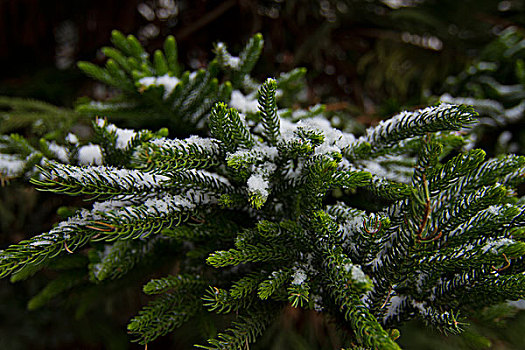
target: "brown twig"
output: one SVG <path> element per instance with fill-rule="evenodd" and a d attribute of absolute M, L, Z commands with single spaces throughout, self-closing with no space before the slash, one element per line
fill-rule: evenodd
<path fill-rule="evenodd" d="M 432 236 L 418 239 L 419 242 L 426 243 L 433 242 L 439 239 L 442 235 L 442 231 L 439 231 L 439 233 L 437 233 L 438 229 L 437 226 L 436 229 L 434 231 Z"/>
<path fill-rule="evenodd" d="M 492 269 L 497 272 L 500 272 L 510 267 L 510 261 L 507 257 L 505 253 L 502 254 L 506 262 L 506 265 L 500 268 L 495 268 L 497 267 L 492 266 Z"/>
<path fill-rule="evenodd" d="M 67 244 L 66 240 L 64 243 L 64 247 L 67 252 L 71 254 L 73 254 L 73 251 L 70 250 L 67 245 Z"/>
<path fill-rule="evenodd" d="M 202 224 L 206 222 L 204 219 L 197 218 L 193 216 L 191 216 L 189 217 L 197 223 Z"/>
<path fill-rule="evenodd" d="M 369 230 L 366 224 L 366 219 L 364 219 L 363 222 L 363 228 L 365 232 L 372 236 L 379 232 L 381 229 L 382 222 L 378 219 L 376 219 L 377 226 L 375 227 L 378 227 L 373 230 Z"/>
<path fill-rule="evenodd" d="M 420 241 L 422 238 L 422 234 L 428 222 L 432 209 L 431 202 L 428 193 L 428 185 L 425 174 L 422 174 L 423 186 L 424 184 L 425 192 L 425 210 L 423 219 L 421 224 L 418 230 L 417 236 Z"/>
<path fill-rule="evenodd" d="M 391 298 L 392 287 L 390 285 L 388 295 L 385 301 L 380 308 L 381 309 L 385 307 L 388 302 Z"/>
<path fill-rule="evenodd" d="M 86 225 L 86 227 L 91 229 L 103 232 L 112 232 L 115 230 L 115 226 L 113 226 L 113 225 L 98 221 L 95 221 L 95 223 L 100 225 L 108 227 L 110 229 L 105 229 L 98 227 L 94 226 Z"/>

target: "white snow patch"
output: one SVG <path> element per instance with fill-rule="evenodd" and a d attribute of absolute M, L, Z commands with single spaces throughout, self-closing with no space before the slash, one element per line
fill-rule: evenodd
<path fill-rule="evenodd" d="M 270 147 L 266 145 L 257 144 L 257 145 L 248 150 L 246 149 L 240 149 L 233 153 L 229 153 L 227 156 L 228 161 L 236 158 L 245 160 L 250 161 L 263 161 L 266 159 L 274 160 L 278 155 L 278 149 L 275 147 Z M 265 166 L 269 166 L 269 164 L 262 164 Z M 276 166 L 272 163 L 273 167 Z M 271 170 L 274 171 L 275 169 Z"/>
<path fill-rule="evenodd" d="M 421 314 L 425 314 L 427 311 L 425 307 L 426 303 L 427 302 L 419 302 L 415 300 L 412 300 L 411 302 L 412 306 L 419 310 L 419 311 Z"/>
<path fill-rule="evenodd" d="M 217 149 L 218 147 L 217 142 L 210 138 L 204 138 L 199 136 L 193 135 L 183 140 L 184 141 L 189 144 L 195 145 L 205 149 Z"/>
<path fill-rule="evenodd" d="M 423 284 L 427 276 L 427 274 L 422 272 L 418 271 L 416 282 L 416 287 L 418 292 L 422 292 L 422 290 Z"/>
<path fill-rule="evenodd" d="M 354 265 L 352 268 L 352 273 L 351 271 L 352 277 L 352 279 L 360 283 L 367 283 L 368 281 L 368 279 L 365 274 L 358 265 Z"/>
<path fill-rule="evenodd" d="M 251 193 L 259 193 L 262 197 L 267 198 L 269 193 L 268 192 L 269 185 L 268 181 L 263 178 L 262 174 L 260 174 L 256 173 L 256 174 L 251 175 L 247 182 L 247 184 L 248 188 Z"/>
<path fill-rule="evenodd" d="M 324 311 L 323 300 L 321 296 L 317 295 L 311 295 L 311 300 L 313 300 L 314 308 L 315 311 L 320 312 Z"/>
<path fill-rule="evenodd" d="M 400 156 L 381 156 L 371 160 L 364 160 L 360 161 L 358 170 L 366 171 L 382 179 L 392 180 L 396 182 L 407 183 L 411 182 L 411 175 L 413 171 L 413 168 L 397 164 L 394 162 L 406 160 Z"/>
<path fill-rule="evenodd" d="M 116 148 L 119 149 L 124 149 L 128 148 L 129 144 L 130 141 L 135 137 L 136 133 L 134 130 L 128 129 L 124 129 L 116 128 L 116 137 L 117 135 L 116 144 Z"/>
<path fill-rule="evenodd" d="M 137 189 L 154 188 L 162 186 L 167 181 L 171 179 L 166 176 L 145 172 L 138 170 L 122 169 L 100 166 L 93 166 L 88 168 L 66 165 L 54 162 L 49 162 L 52 167 L 50 171 L 52 177 L 55 174 L 60 177 L 74 179 L 82 183 L 91 183 L 98 178 L 103 178 L 107 185 L 119 188 L 132 189 Z"/>
<path fill-rule="evenodd" d="M 291 284 L 296 285 L 301 285 L 307 278 L 306 272 L 302 269 L 298 268 L 295 272 L 293 276 L 293 280 L 292 280 Z"/>
<path fill-rule="evenodd" d="M 178 208 L 183 207 L 188 208 L 192 208 L 196 206 L 187 199 L 180 196 L 172 196 L 168 195 L 163 198 L 157 198 L 149 199 L 144 202 L 144 206 L 147 208 L 147 212 L 152 213 L 169 214 L 172 208 Z"/>
<path fill-rule="evenodd" d="M 508 305 L 515 307 L 521 310 L 525 310 L 525 300 L 523 299 L 519 300 L 513 301 L 508 301 Z"/>
<path fill-rule="evenodd" d="M 124 129 L 116 127 L 114 124 L 109 124 L 103 119 L 98 118 L 97 121 L 98 126 L 105 129 L 110 132 L 115 133 L 116 137 L 116 143 L 115 147 L 118 149 L 124 149 L 128 148 L 130 141 L 138 134 L 134 130 L 130 129 Z"/>
<path fill-rule="evenodd" d="M 489 213 L 496 216 L 500 214 L 501 207 L 499 206 L 492 205 L 488 207 L 487 210 Z"/>
<path fill-rule="evenodd" d="M 240 64 L 240 58 L 238 57 L 230 56 L 227 63 L 231 68 L 238 68 Z"/>
<path fill-rule="evenodd" d="M 164 94 L 163 98 L 165 99 L 169 97 L 169 96 L 180 81 L 177 77 L 172 77 L 168 75 L 170 74 L 166 74 L 158 77 L 143 77 L 138 81 L 141 85 L 145 87 L 156 86 L 164 86 Z"/>
<path fill-rule="evenodd" d="M 130 204 L 132 203 L 128 201 L 114 200 L 106 200 L 108 201 L 99 202 L 95 202 L 93 205 L 93 210 L 96 212 L 106 212 L 128 206 L 132 205 Z"/>
<path fill-rule="evenodd" d="M 55 155 L 59 160 L 65 163 L 69 163 L 69 158 L 67 150 L 64 146 L 60 146 L 53 141 L 48 144 L 49 151 Z"/>
<path fill-rule="evenodd" d="M 391 297 L 387 310 L 387 311 L 383 319 L 383 322 L 385 322 L 389 319 L 394 317 L 398 315 L 401 310 L 402 304 L 406 299 L 406 296 L 400 296 L 394 295 L 396 296 Z"/>
<path fill-rule="evenodd" d="M 364 272 L 362 270 L 360 266 L 349 263 L 350 264 L 345 264 L 343 267 L 347 273 L 351 271 L 351 275 L 353 280 L 359 283 L 367 283 L 368 279 Z"/>
<path fill-rule="evenodd" d="M 331 152 L 335 149 L 339 150 L 348 146 L 353 143 L 356 139 L 354 135 L 350 133 L 346 133 L 332 127 L 331 123 L 323 117 L 317 116 L 312 118 L 300 120 L 296 125 L 296 127 L 300 127 L 311 130 L 321 131 L 325 138 L 324 142 L 316 149 L 316 153 L 327 153 L 322 151 L 324 150 Z"/>
<path fill-rule="evenodd" d="M 293 163 L 290 159 L 287 163 L 286 170 L 285 178 L 293 180 L 299 179 L 301 177 L 304 167 L 305 162 L 301 160 L 300 160 L 295 164 L 294 168 Z"/>
<path fill-rule="evenodd" d="M 68 134 L 65 139 L 68 142 L 72 144 L 77 144 L 78 142 L 78 138 L 75 134 L 69 133 Z"/>
<path fill-rule="evenodd" d="M 98 145 L 89 144 L 81 147 L 78 150 L 78 160 L 81 165 L 101 165 L 103 161 L 102 150 Z"/>
<path fill-rule="evenodd" d="M 491 254 L 498 254 L 498 248 L 502 246 L 506 246 L 514 243 L 516 242 L 512 239 L 507 238 L 503 238 L 496 240 L 492 240 L 486 243 L 482 249 L 482 252 L 485 253 L 490 250 Z"/>
<path fill-rule="evenodd" d="M 225 59 L 224 65 L 225 63 L 225 65 L 231 67 L 229 68 L 235 69 L 239 67 L 241 62 L 240 58 L 239 57 L 235 57 L 229 54 L 226 50 L 226 46 L 224 43 L 220 42 L 216 44 L 216 48 L 218 52 L 223 51 L 223 56 Z"/>
<path fill-rule="evenodd" d="M 160 138 L 149 141 L 153 144 L 159 147 L 164 147 L 172 149 L 183 148 L 190 146 L 195 146 L 206 150 L 215 151 L 219 149 L 217 141 L 213 139 L 200 137 L 200 136 L 193 135 L 183 140 L 163 138 Z"/>
<path fill-rule="evenodd" d="M 243 113 L 256 113 L 258 110 L 258 101 L 251 95 L 246 96 L 242 94 L 239 90 L 233 90 L 231 96 L 229 104 L 232 107 Z"/>
<path fill-rule="evenodd" d="M 42 240 L 37 240 L 30 243 L 29 245 L 32 246 L 36 246 L 49 245 L 54 243 L 54 242 L 49 240 L 41 239 Z"/>
<path fill-rule="evenodd" d="M 0 154 L 0 173 L 5 176 L 9 177 L 18 176 L 22 171 L 26 161 L 20 159 L 14 155 Z"/>

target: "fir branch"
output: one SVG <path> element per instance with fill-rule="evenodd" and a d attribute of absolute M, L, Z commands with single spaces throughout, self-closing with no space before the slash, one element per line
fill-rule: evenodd
<path fill-rule="evenodd" d="M 394 181 L 380 178 L 376 176 L 372 175 L 372 179 L 369 183 L 365 188 L 378 197 L 391 201 L 401 200 L 406 198 L 412 196 L 414 192 L 414 188 L 411 186 L 403 183 L 399 183 Z"/>
<path fill-rule="evenodd" d="M 283 287 L 290 278 L 290 269 L 284 268 L 286 269 L 280 269 L 271 273 L 266 279 L 259 284 L 258 289 L 258 297 L 263 300 L 267 299 L 276 293 L 276 291 Z"/>
<path fill-rule="evenodd" d="M 263 38 L 261 34 L 257 33 L 252 37 L 250 39 L 244 48 L 239 55 L 239 60 L 237 64 L 233 68 L 232 77 L 231 81 L 233 86 L 240 86 L 246 75 L 250 73 L 258 60 L 263 48 L 264 42 Z"/>
<path fill-rule="evenodd" d="M 292 307 L 304 307 L 308 305 L 310 301 L 309 296 L 310 298 L 310 285 L 305 281 L 301 281 L 301 283 L 296 282 L 294 277 L 294 281 L 290 285 L 287 290 L 288 296 L 288 301 Z"/>
<path fill-rule="evenodd" d="M 453 248 L 443 249 L 431 256 L 420 259 L 419 264 L 422 269 L 426 269 L 430 266 L 432 270 L 439 272 L 467 270 L 475 268 L 479 268 L 485 265 L 489 267 L 491 266 L 504 264 L 510 259 L 522 257 L 525 253 L 525 243 L 517 242 L 507 238 L 488 240 L 484 245 L 472 246 L 463 246 L 462 249 Z"/>
<path fill-rule="evenodd" d="M 125 207 L 121 209 L 110 210 L 102 214 L 101 220 L 94 221 L 89 227 L 100 232 L 101 238 L 108 240 L 145 238 L 152 234 L 160 232 L 162 229 L 177 226 L 188 219 L 194 208 L 195 204 L 186 197 L 178 196 L 165 195 L 161 198 L 149 198 L 143 204 L 133 207 Z M 191 198 L 196 201 L 201 195 L 189 192 Z"/>
<path fill-rule="evenodd" d="M 43 289 L 29 301 L 27 306 L 28 310 L 35 310 L 45 305 L 53 298 L 68 290 L 81 284 L 85 281 L 85 275 L 83 271 L 70 271 L 62 274 L 58 277 L 47 284 L 45 288 Z"/>
<path fill-rule="evenodd" d="M 109 279 L 117 279 L 131 271 L 137 265 L 143 262 L 148 261 L 155 255 L 155 251 L 167 244 L 166 240 L 159 237 L 155 237 L 148 240 L 130 240 L 118 241 L 111 245 L 105 245 L 103 250 L 99 251 L 95 250 L 90 251 L 91 263 L 89 267 L 90 271 L 90 276 L 93 281 L 100 282 Z"/>
<path fill-rule="evenodd" d="M 477 149 L 458 155 L 446 163 L 428 179 L 429 183 L 430 192 L 435 188 L 441 191 L 451 186 L 462 177 L 469 174 L 481 164 L 485 157 L 485 151 Z"/>
<path fill-rule="evenodd" d="M 393 338 L 396 332 L 385 329 L 416 317 L 445 332 L 460 332 L 457 311 L 521 296 L 521 274 L 525 269 L 523 198 L 516 198 L 518 184 L 524 181 L 525 157 L 509 156 L 484 161 L 485 153 L 477 149 L 451 157 L 466 141 L 461 130 L 473 121 L 475 114 L 471 108 L 444 104 L 398 115 L 367 130 L 362 138 L 334 128 L 324 116 L 322 104 L 307 109 L 278 109 L 277 89 L 296 91 L 305 72 L 301 69 L 265 81 L 261 86 L 249 75 L 262 49 L 262 37 L 256 34 L 237 58 L 219 44 L 215 48 L 217 56 L 206 69 L 180 73 L 175 40 L 170 38 L 150 57 L 134 37 L 113 32 L 114 48 L 103 49 L 108 59 L 105 68 L 83 63 L 80 67 L 95 78 L 122 90 L 122 94 L 108 103 L 84 106 L 85 110 L 118 113 L 135 126 L 146 120 L 156 127 L 168 126 L 180 136 L 209 129 L 211 137 L 193 136 L 182 139 L 169 139 L 165 128 L 156 133 L 120 128 L 101 119 L 94 126 L 96 143 L 81 146 L 71 143 L 42 141 L 38 149 L 19 137 L 4 138 L 0 150 L 8 155 L 1 159 L 25 167 L 44 157 L 83 164 L 103 161 L 108 166 L 79 166 L 49 162 L 41 164 L 41 176 L 32 180 L 41 190 L 110 199 L 83 210 L 50 231 L 0 251 L 0 278 L 18 272 L 20 279 L 51 263 L 51 258 L 78 250 L 91 241 L 104 241 L 103 246 L 95 242 L 90 252 L 92 280 L 97 281 L 117 278 L 143 263 L 153 262 L 155 249 L 171 243 L 181 247 L 176 253 L 178 275 L 152 280 L 143 287 L 146 294 L 162 294 L 131 320 L 127 330 L 143 345 L 175 329 L 199 313 L 240 313 L 237 325 L 209 341 L 208 349 L 238 348 L 255 341 L 283 305 L 323 311 L 350 326 L 349 339 L 363 348 L 399 349 Z M 60 279 L 33 302 L 37 304 L 71 285 Z M 86 161 L 85 146 L 101 152 L 99 157 Z M 62 143 L 68 147 L 65 153 L 57 151 Z M 289 96 L 279 98 L 280 108 Z"/>
<path fill-rule="evenodd" d="M 92 218 L 85 210 L 84 212 L 61 223 L 47 233 L 44 233 L 10 246 L 4 250 L 0 251 L 0 277 L 5 277 L 20 270 L 29 265 L 38 265 L 66 251 L 73 252 L 83 246 L 95 235 L 94 231 L 85 227 Z"/>
<path fill-rule="evenodd" d="M 190 189 L 194 188 L 222 194 L 239 192 L 230 184 L 228 179 L 222 176 L 202 170 L 191 169 L 187 170 L 171 171 L 166 173 L 170 179 L 167 184 L 167 188 L 174 188 L 178 190 L 183 189 Z M 165 176 L 161 175 L 157 175 L 160 176 Z"/>
<path fill-rule="evenodd" d="M 218 143 L 213 140 L 193 136 L 185 140 L 180 141 L 163 138 L 146 143 L 134 154 L 135 159 L 134 161 L 138 166 L 146 171 L 158 173 L 164 172 L 168 170 L 172 171 L 178 169 L 207 169 L 213 166 L 218 165 L 222 155 L 218 146 Z"/>
<path fill-rule="evenodd" d="M 253 273 L 247 276 L 246 276 L 235 282 L 233 284 L 229 291 L 229 295 L 233 298 L 238 299 L 247 297 L 248 295 L 257 290 L 259 284 L 263 278 L 264 273 Z"/>
<path fill-rule="evenodd" d="M 160 191 L 169 178 L 162 175 L 157 175 L 137 170 L 119 169 L 101 166 L 97 167 L 92 167 L 88 173 L 80 167 L 53 162 L 49 162 L 46 168 L 40 168 L 43 179 L 31 179 L 32 184 L 39 186 L 39 190 L 73 195 L 86 194 L 96 198 L 100 197 L 105 198 L 115 197 L 120 198 L 133 194 L 138 194 L 147 190 L 153 190 Z"/>
<path fill-rule="evenodd" d="M 306 68 L 296 68 L 288 72 L 284 72 L 280 74 L 278 78 L 276 80 L 277 88 L 282 89 L 284 89 L 289 86 L 293 84 L 301 85 L 297 82 L 305 76 L 307 72 Z"/>
<path fill-rule="evenodd" d="M 351 325 L 359 342 L 365 346 L 372 348 L 383 349 L 400 349 L 400 347 L 390 338 L 388 333 L 384 330 L 374 316 L 369 311 L 359 300 L 356 296 L 349 293 L 348 289 L 340 289 L 332 289 L 331 292 L 336 302 L 340 307 L 343 313 L 345 320 L 349 322 Z"/>
<path fill-rule="evenodd" d="M 363 187 L 370 184 L 370 181 L 372 177 L 371 173 L 365 172 L 343 172 L 337 171 L 332 177 L 332 187 L 341 187 L 347 189 L 354 189 L 358 187 Z"/>
<path fill-rule="evenodd" d="M 280 136 L 280 128 L 279 119 L 277 115 L 276 92 L 277 84 L 274 79 L 268 78 L 262 85 L 259 91 L 259 97 L 258 101 L 262 125 L 263 125 L 265 138 L 270 145 L 276 145 L 277 141 Z"/>
<path fill-rule="evenodd" d="M 180 72 L 180 67 L 178 61 L 178 57 L 177 44 L 175 38 L 172 36 L 168 36 L 164 43 L 164 50 L 166 59 L 166 63 L 168 67 L 168 69 L 172 72 L 174 76 L 179 76 Z"/>
<path fill-rule="evenodd" d="M 282 248 L 283 247 L 272 246 L 268 246 L 261 244 L 252 245 L 248 244 L 241 249 L 231 249 L 227 251 L 217 251 L 209 256 L 206 261 L 209 264 L 215 267 L 221 267 L 233 265 L 238 265 L 243 263 L 252 262 L 283 261 L 289 258 L 293 253 Z"/>
<path fill-rule="evenodd" d="M 422 313 L 423 319 L 430 327 L 435 327 L 445 334 L 447 333 L 458 334 L 462 331 L 462 329 L 465 324 L 464 322 L 458 322 L 459 314 L 449 311 L 441 312 L 431 307 L 426 307 Z"/>
<path fill-rule="evenodd" d="M 210 286 L 207 290 L 205 294 L 201 299 L 203 300 L 203 306 L 207 308 L 209 312 L 214 312 L 220 314 L 224 314 L 234 312 L 238 312 L 241 310 L 245 310 L 249 308 L 253 302 L 254 298 L 249 296 L 245 298 L 238 298 L 231 296 L 229 292 L 226 290 L 215 287 Z"/>
<path fill-rule="evenodd" d="M 401 140 L 431 132 L 447 130 L 459 130 L 463 127 L 473 122 L 473 119 L 476 114 L 471 107 L 443 104 L 436 107 L 428 107 L 425 109 L 412 112 L 404 112 L 389 119 L 381 122 L 378 126 L 368 129 L 365 135 L 362 140 L 371 144 L 373 152 L 377 152 L 386 147 L 391 147 Z"/>
<path fill-rule="evenodd" d="M 186 289 L 198 289 L 199 287 L 204 288 L 206 282 L 201 279 L 199 275 L 194 276 L 192 275 L 171 275 L 158 279 L 154 279 L 150 281 L 144 285 L 143 290 L 145 294 L 162 294 L 171 291 L 181 290 Z"/>
<path fill-rule="evenodd" d="M 208 340 L 209 346 L 196 345 L 196 347 L 211 350 L 234 350 L 239 349 L 256 340 L 268 326 L 272 322 L 275 317 L 275 309 L 267 306 L 249 310 L 248 315 L 239 316 L 238 321 L 233 322 L 233 328 L 227 329 L 225 333 L 220 333 L 213 339 Z"/>
<path fill-rule="evenodd" d="M 458 201 L 438 212 L 435 218 L 435 226 L 441 231 L 446 233 L 452 230 L 462 223 L 475 215 L 482 210 L 486 209 L 490 206 L 501 202 L 507 193 L 506 189 L 502 186 L 498 185 L 488 187 L 484 187 L 477 191 L 464 196 Z"/>
<path fill-rule="evenodd" d="M 473 285 L 465 288 L 472 297 L 463 299 L 461 303 L 465 306 L 470 306 L 474 308 L 478 308 L 482 306 L 479 303 L 480 300 L 485 305 L 490 305 L 495 304 L 509 300 L 516 300 L 525 298 L 525 284 L 525 277 L 523 274 L 501 275 L 492 274 L 485 277 Z"/>
<path fill-rule="evenodd" d="M 478 237 L 483 237 L 487 238 L 499 236 L 515 219 L 520 211 L 519 209 L 511 205 L 501 205 L 497 206 L 492 206 L 486 209 L 480 211 L 463 223 L 457 226 L 456 228 L 445 235 L 445 238 L 449 245 L 462 244 L 475 240 Z"/>
<path fill-rule="evenodd" d="M 210 118 L 210 130 L 213 136 L 225 144 L 227 151 L 235 151 L 240 145 L 248 149 L 254 145 L 253 137 L 235 109 L 227 109 L 227 105 L 218 102 L 213 109 Z"/>
<path fill-rule="evenodd" d="M 132 335 L 139 344 L 144 345 L 149 343 L 159 337 L 169 333 L 175 328 L 180 326 L 188 321 L 193 316 L 197 313 L 202 310 L 200 301 L 197 295 L 193 294 L 198 291 L 189 289 L 184 293 L 166 293 L 151 302 L 138 313 L 138 315 L 131 319 L 127 327 L 128 333 Z"/>

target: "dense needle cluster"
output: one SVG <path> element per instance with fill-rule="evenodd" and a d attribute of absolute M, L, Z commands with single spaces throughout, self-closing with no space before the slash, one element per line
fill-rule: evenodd
<path fill-rule="evenodd" d="M 195 130 L 209 130 L 209 135 L 169 138 L 166 130 L 154 131 L 122 129 L 100 118 L 94 124 L 95 136 L 90 144 L 81 146 L 72 134 L 61 158 L 43 157 L 32 183 L 40 190 L 83 196 L 95 201 L 90 209 L 81 209 L 49 231 L 0 251 L 0 276 L 17 280 L 28 276 L 65 255 L 89 253 L 89 284 L 120 278 L 138 266 L 158 258 L 155 252 L 168 251 L 177 273 L 149 281 L 142 291 L 159 295 L 132 318 L 127 329 L 137 342 L 146 344 L 193 319 L 206 318 L 212 313 L 237 315 L 232 327 L 212 337 L 203 349 L 236 349 L 256 340 L 286 307 L 313 309 L 337 321 L 346 332 L 348 346 L 381 349 L 398 349 L 396 326 L 416 317 L 445 332 L 461 332 L 461 316 L 481 307 L 524 298 L 525 244 L 524 240 L 525 200 L 517 195 L 517 187 L 525 178 L 525 158 L 511 155 L 486 160 L 484 150 L 460 151 L 467 143 L 467 128 L 476 122 L 476 113 L 468 106 L 443 104 L 401 113 L 370 128 L 360 136 L 333 128 L 318 106 L 298 111 L 278 109 L 279 89 L 290 79 L 269 79 L 252 91 L 229 90 L 229 105 L 221 101 L 220 83 L 207 79 L 212 68 L 193 77 L 215 86 L 192 97 L 196 100 L 204 98 L 213 105 L 209 113 L 186 114 L 190 119 L 174 119 L 173 123 L 192 123 Z M 125 60 L 115 52 L 106 50 L 115 63 L 107 62 L 107 83 L 118 81 L 122 89 L 141 98 L 126 97 L 129 103 L 142 103 L 148 91 L 174 107 L 192 74 L 180 74 L 169 55 L 155 54 L 155 74 L 147 76 L 130 67 L 132 83 L 120 82 L 116 74 L 134 61 Z M 237 59 L 218 44 L 216 65 L 234 70 L 230 75 L 233 86 L 243 90 L 256 83 L 247 76 L 259 53 L 247 50 Z M 33 306 L 86 281 L 80 274 L 63 274 L 60 280 L 37 296 Z M 140 53 L 132 40 L 120 50 Z M 84 66 L 94 77 L 102 73 L 91 66 Z M 92 147 L 80 156 L 80 147 Z"/>

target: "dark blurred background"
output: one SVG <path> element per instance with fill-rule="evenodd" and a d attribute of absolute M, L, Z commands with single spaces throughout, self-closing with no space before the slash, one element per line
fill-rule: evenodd
<path fill-rule="evenodd" d="M 525 23 L 525 6 L 522 0 L 323 0 L 319 1 L 305 0 L 127 0 L 0 0 L 0 95 L 23 97 L 45 101 L 61 107 L 73 108 L 77 99 L 83 96 L 103 100 L 111 94 L 108 88 L 84 76 L 75 66 L 78 60 L 103 63 L 100 47 L 108 45 L 112 29 L 137 36 L 150 52 L 160 47 L 167 35 L 175 35 L 179 48 L 179 58 L 187 69 L 195 69 L 206 65 L 212 55 L 213 43 L 224 41 L 232 53 L 237 53 L 250 36 L 257 32 L 263 33 L 265 44 L 263 54 L 255 69 L 255 76 L 261 79 L 298 66 L 307 67 L 308 97 L 311 104 L 323 102 L 332 110 L 344 110 L 365 124 L 407 108 L 424 105 L 444 92 L 447 77 L 457 75 L 469 67 L 505 29 L 512 27 L 521 34 Z M 78 310 L 58 302 L 37 311 L 26 311 L 26 302 L 54 277 L 50 271 L 25 282 L 12 285 L 0 280 L 0 349 L 122 349 L 139 347 L 128 343 L 124 325 L 145 302 L 138 289 L 107 290 L 107 298 L 92 310 Z M 29 235 L 45 231 L 57 220 L 55 213 L 63 198 L 39 194 L 27 187 L 15 185 L 0 193 L 0 217 L 7 218 L 1 223 L 0 246 L 11 244 Z M 263 349 L 331 349 L 338 344 L 330 339 L 334 327 L 323 323 L 314 315 L 291 311 L 281 325 L 277 325 L 262 342 Z M 456 348 L 465 342 L 425 331 L 417 323 L 402 330 L 401 344 L 411 349 Z M 525 339 L 515 331 L 525 324 L 521 313 L 511 326 L 500 328 L 484 328 L 483 322 L 475 326 L 492 337 L 496 349 L 524 349 Z M 149 349 L 189 348 L 194 329 L 183 329 L 183 336 L 156 341 Z M 482 348 L 487 344 L 467 343 L 466 348 Z M 307 335 L 321 335 L 315 339 Z"/>
<path fill-rule="evenodd" d="M 313 99 L 345 101 L 370 114 L 379 106 L 396 105 L 416 105 L 422 102 L 422 96 L 438 90 L 447 76 L 459 72 L 503 29 L 511 25 L 520 26 L 524 22 L 523 1 L 467 0 L 461 1 L 439 0 L 299 0 L 228 0 L 224 1 L 208 0 L 133 0 L 127 1 L 105 0 L 2 0 L 0 6 L 0 94 L 12 96 L 26 96 L 70 107 L 79 96 L 88 95 L 103 98 L 105 92 L 93 88 L 89 79 L 81 75 L 74 65 L 78 60 L 103 61 L 99 48 L 109 44 L 110 31 L 114 29 L 138 36 L 149 50 L 159 48 L 167 34 L 174 34 L 180 47 L 180 58 L 187 68 L 195 68 L 208 62 L 214 42 L 223 41 L 235 52 L 253 33 L 262 32 L 266 41 L 263 56 L 255 70 L 263 77 L 298 66 L 308 67 Z"/>

